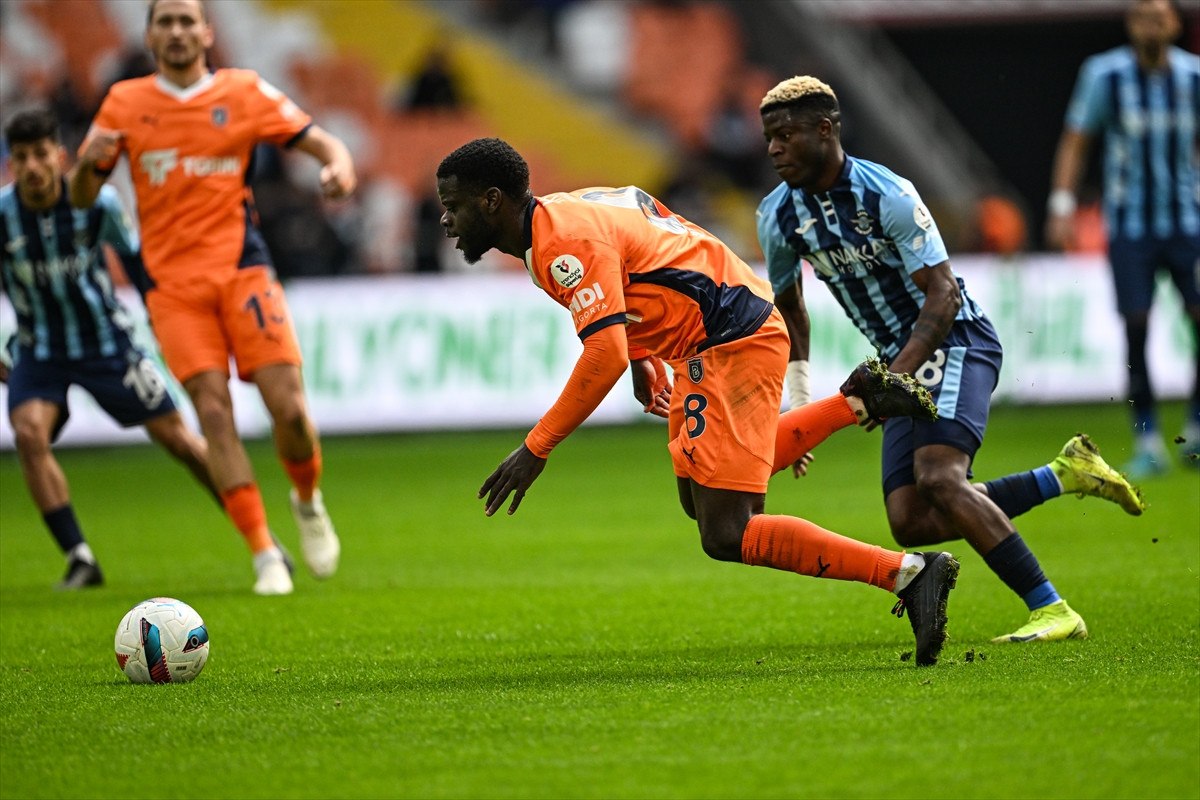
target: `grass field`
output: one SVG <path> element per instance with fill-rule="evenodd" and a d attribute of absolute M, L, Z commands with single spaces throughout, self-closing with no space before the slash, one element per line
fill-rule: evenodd
<path fill-rule="evenodd" d="M 908 622 L 888 616 L 893 598 L 877 589 L 713 562 L 702 554 L 693 525 L 678 509 L 661 427 L 583 429 L 561 446 L 516 516 L 486 519 L 474 494 L 481 481 L 520 440 L 520 431 L 327 439 L 325 493 L 344 543 L 342 570 L 325 584 L 301 574 L 290 598 L 254 598 L 249 557 L 214 506 L 166 457 L 150 447 L 62 452 L 77 509 L 109 579 L 105 588 L 78 595 L 53 592 L 63 564 L 27 497 L 13 453 L 0 454 L 0 797 L 582 797 L 586 798 L 867 797 L 1161 798 L 1200 797 L 1200 479 L 1182 469 L 1144 484 L 1152 506 L 1140 519 L 1094 499 L 1058 498 L 1017 521 L 1053 582 L 1090 623 L 1090 641 L 1001 647 L 987 640 L 1022 623 L 1027 611 L 961 542 L 962 575 L 950 601 L 951 639 L 937 668 L 919 669 L 899 657 L 912 648 Z M 797 514 L 867 541 L 889 544 L 878 488 L 878 435 L 850 429 L 825 443 L 809 479 L 775 478 L 767 510 Z M 162 594 L 181 597 L 206 617 L 212 656 L 196 683 L 177 686 L 134 686 L 117 670 L 111 647 L 117 621 L 138 600 Z M 983 478 L 1045 463 L 1077 428 L 1089 430 L 1116 464 L 1125 456 L 1124 410 L 1116 406 L 997 410 L 976 471 Z M 271 518 L 283 542 L 296 547 L 283 476 L 266 445 L 251 446 Z M 1173 405 L 1165 423 L 1175 431 L 1183 410 Z"/>

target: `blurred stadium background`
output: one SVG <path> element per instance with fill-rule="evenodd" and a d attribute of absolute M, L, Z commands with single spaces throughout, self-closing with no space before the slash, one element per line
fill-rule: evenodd
<path fill-rule="evenodd" d="M 756 0 L 752 2 L 688 0 L 207 0 L 218 40 L 209 63 L 254 68 L 347 142 L 357 158 L 361 188 L 349 203 L 324 204 L 310 160 L 262 147 L 253 181 L 263 227 L 288 291 L 303 345 L 314 412 L 326 431 L 528 424 L 559 389 L 578 351 L 567 317 L 530 287 L 518 262 L 495 254 L 469 268 L 442 236 L 432 174 L 442 156 L 466 140 L 487 134 L 507 138 L 530 159 L 535 193 L 634 182 L 726 240 L 750 263 L 760 262 L 753 224 L 755 204 L 775 183 L 762 144 L 756 105 L 766 89 L 783 77 L 810 72 L 827 79 L 840 94 L 847 152 L 886 163 L 915 182 L 946 235 L 953 263 L 997 322 L 1009 353 L 999 398 L 1015 402 L 1106 401 L 1124 396 L 1123 346 L 1104 261 L 1100 218 L 1094 201 L 1080 206 L 1087 233 L 1074 254 L 1042 254 L 1041 232 L 1052 154 L 1076 71 L 1084 56 L 1124 42 L 1123 0 Z M 57 109 L 72 152 L 111 82 L 153 70 L 142 43 L 145 0 L 2 0 L 0 9 L 0 117 L 40 103 Z M 817 386 L 831 388 L 867 348 L 825 292 L 813 292 Z M 1152 334 L 1152 370 L 1162 395 L 1177 398 L 1187 391 L 1183 365 L 1192 346 L 1175 294 L 1163 292 Z M 140 439 L 140 432 L 120 432 L 82 396 L 76 399 L 64 443 Z M 262 431 L 267 423 L 252 392 L 238 397 L 242 426 Z M 640 416 L 630 398 L 607 401 L 598 418 L 617 422 Z M 1200 15 L 1192 9 L 1181 45 L 1200 50 Z M 11 310 L 2 303 L 0 329 L 12 330 Z M 12 447 L 6 418 L 0 428 L 0 446 Z M 1099 193 L 1094 170 L 1085 197 Z"/>

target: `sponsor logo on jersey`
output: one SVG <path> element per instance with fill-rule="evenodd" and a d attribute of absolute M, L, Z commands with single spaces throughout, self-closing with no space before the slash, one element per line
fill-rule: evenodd
<path fill-rule="evenodd" d="M 211 112 L 211 117 L 213 125 L 219 127 L 226 125 L 228 121 L 228 109 L 223 106 L 215 106 Z"/>
<path fill-rule="evenodd" d="M 560 286 L 569 289 L 580 283 L 584 274 L 584 268 L 582 263 L 576 256 L 565 254 L 554 259 L 549 270 L 553 278 Z"/>
<path fill-rule="evenodd" d="M 688 359 L 686 363 L 688 376 L 693 383 L 698 384 L 703 380 L 704 374 L 704 369 L 702 357 L 697 356 Z"/>
<path fill-rule="evenodd" d="M 162 186 L 167 178 L 181 164 L 184 174 L 189 177 L 205 177 L 214 175 L 229 176 L 240 176 L 243 172 L 241 159 L 231 156 L 187 156 L 180 159 L 176 148 L 144 152 L 140 158 L 141 167 L 147 175 L 152 186 Z"/>
<path fill-rule="evenodd" d="M 815 225 L 816 219 L 814 218 L 808 218 L 801 223 L 795 230 L 795 234 L 804 235 Z"/>
<path fill-rule="evenodd" d="M 572 300 L 568 307 L 571 312 L 578 315 L 598 301 L 605 299 L 604 293 L 599 283 L 595 283 L 588 287 L 582 287 L 575 292 Z"/>
<path fill-rule="evenodd" d="M 177 150 L 172 148 L 164 150 L 144 151 L 139 159 L 142 170 L 146 173 L 152 186 L 159 186 L 165 183 L 166 177 L 177 165 Z"/>

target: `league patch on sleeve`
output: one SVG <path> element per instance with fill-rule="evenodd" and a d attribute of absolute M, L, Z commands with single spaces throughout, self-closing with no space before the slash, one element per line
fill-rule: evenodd
<path fill-rule="evenodd" d="M 584 274 L 584 268 L 582 263 L 576 256 L 565 254 L 554 259 L 549 269 L 550 274 L 557 283 L 564 288 L 571 289 L 580 283 Z"/>
<path fill-rule="evenodd" d="M 929 231 L 933 224 L 933 220 L 927 208 L 922 203 L 916 203 L 913 208 L 913 217 L 916 224 L 923 230 Z"/>

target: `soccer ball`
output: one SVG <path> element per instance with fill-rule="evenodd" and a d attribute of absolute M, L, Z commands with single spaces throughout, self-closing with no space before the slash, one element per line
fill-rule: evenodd
<path fill-rule="evenodd" d="M 178 683 L 191 681 L 202 671 L 209 654 L 209 636 L 203 620 L 193 608 L 177 599 L 157 597 L 139 603 L 124 616 L 116 631 L 114 647 L 118 666 L 133 683 Z"/>

